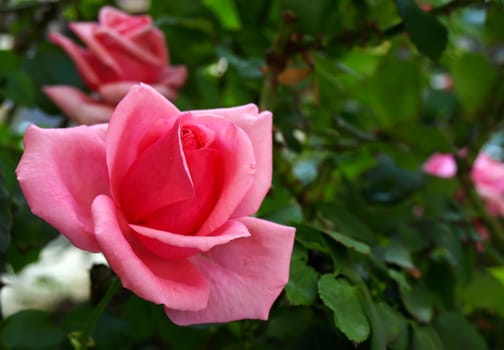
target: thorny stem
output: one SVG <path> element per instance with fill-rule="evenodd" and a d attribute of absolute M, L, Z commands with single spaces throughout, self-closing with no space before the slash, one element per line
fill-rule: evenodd
<path fill-rule="evenodd" d="M 272 46 L 266 54 L 267 71 L 266 71 L 260 99 L 260 108 L 263 110 L 273 108 L 278 82 L 278 76 L 283 69 L 287 66 L 287 63 L 293 53 L 294 53 L 291 46 L 292 42 L 292 38 L 295 28 L 295 16 L 289 11 L 283 13 L 283 20 Z"/>

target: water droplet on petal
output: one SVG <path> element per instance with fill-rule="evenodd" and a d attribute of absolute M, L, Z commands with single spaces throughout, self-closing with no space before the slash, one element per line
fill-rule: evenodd
<path fill-rule="evenodd" d="M 256 163 L 250 163 L 249 166 L 249 171 L 252 175 L 253 174 L 256 172 Z"/>

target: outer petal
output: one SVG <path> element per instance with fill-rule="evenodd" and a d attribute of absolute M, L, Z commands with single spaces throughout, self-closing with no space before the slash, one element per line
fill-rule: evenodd
<path fill-rule="evenodd" d="M 162 257 L 175 258 L 190 256 L 198 252 L 206 252 L 215 246 L 225 244 L 235 239 L 251 236 L 246 226 L 238 221 L 230 220 L 219 229 L 207 236 L 192 236 L 184 235 L 158 230 L 143 226 L 133 225 L 129 225 L 137 234 L 139 238 L 149 250 Z"/>
<path fill-rule="evenodd" d="M 102 98 L 106 101 L 111 104 L 116 104 L 126 95 L 133 85 L 139 84 L 138 82 L 130 81 L 121 81 L 117 82 L 114 82 L 101 85 L 98 89 L 98 92 Z"/>
<path fill-rule="evenodd" d="M 137 24 L 137 26 L 149 26 L 153 23 L 148 16 L 132 16 L 126 13 L 111 6 L 103 6 L 100 10 L 98 17 L 100 24 L 110 27 L 116 28 L 117 27 L 122 27 L 126 24 Z"/>
<path fill-rule="evenodd" d="M 92 127 L 80 127 L 64 129 L 40 129 L 34 126 L 29 126 L 25 136 L 25 151 L 17 168 L 16 172 L 21 187 L 32 212 L 43 219 L 56 228 L 70 240 L 76 247 L 93 252 L 100 251 L 93 233 L 94 229 L 91 213 L 91 202 L 100 194 L 107 194 L 109 188 L 105 156 L 104 126 Z"/>
<path fill-rule="evenodd" d="M 165 311 L 170 319 L 177 324 L 182 325 L 203 323 L 226 322 L 245 318 L 254 319 L 267 319 L 271 306 L 282 290 L 288 280 L 290 261 L 294 239 L 294 228 L 280 225 L 254 218 L 247 217 L 238 219 L 248 227 L 251 237 L 234 240 L 225 245 L 216 247 L 207 253 L 196 256 L 190 259 L 206 277 L 210 284 L 210 296 L 207 307 L 201 311 L 191 312 L 186 312 L 166 307 Z"/>
<path fill-rule="evenodd" d="M 435 153 L 430 156 L 423 166 L 423 171 L 427 174 L 439 177 L 446 178 L 450 178 L 456 175 L 457 170 L 457 166 L 454 158 L 452 154 Z"/>
<path fill-rule="evenodd" d="M 151 28 L 152 24 L 152 19 L 148 16 L 142 15 L 136 16 L 132 16 L 111 6 L 104 6 L 100 9 L 99 16 L 99 21 L 101 25 L 112 28 L 117 31 L 123 34 L 128 34 L 131 32 L 135 33 L 136 32 L 144 30 L 146 28 Z"/>
<path fill-rule="evenodd" d="M 209 287 L 205 278 L 192 263 L 186 260 L 173 260 L 161 259 L 147 250 L 131 236 L 128 227 L 123 222 L 110 197 L 106 196 L 98 196 L 92 206 L 97 241 L 102 251 L 113 270 L 118 274 L 124 287 L 129 289 L 144 299 L 178 310 L 201 310 L 207 305 L 209 293 Z"/>
<path fill-rule="evenodd" d="M 175 100 L 177 96 L 177 90 L 185 83 L 188 74 L 186 66 L 177 66 L 173 67 L 167 67 L 166 72 L 161 81 L 150 85 L 169 100 Z M 125 96 L 133 85 L 138 84 L 138 81 L 119 81 L 117 82 L 113 82 L 101 85 L 98 89 L 99 94 L 107 103 L 116 104 Z"/>
<path fill-rule="evenodd" d="M 205 110 L 201 110 L 192 112 L 194 116 L 215 115 L 226 119 L 234 123 L 244 131 L 248 136 L 253 147 L 256 162 L 256 166 L 253 185 L 231 217 L 238 217 L 255 213 L 259 208 L 266 194 L 271 187 L 272 169 L 272 114 L 268 111 L 258 112 L 258 107 L 252 103 L 247 105 L 231 108 Z"/>
<path fill-rule="evenodd" d="M 50 40 L 55 44 L 58 45 L 70 56 L 77 66 L 77 68 L 85 81 L 91 86 L 97 86 L 100 82 L 100 78 L 95 72 L 90 63 L 85 57 L 85 50 L 78 46 L 70 40 L 64 36 L 56 32 L 52 32 L 49 36 Z"/>
<path fill-rule="evenodd" d="M 152 126 L 161 123 L 166 126 L 166 121 L 171 121 L 174 123 L 180 112 L 177 108 L 152 88 L 147 85 L 141 84 L 133 86 L 127 95 L 117 106 L 111 118 L 107 139 L 107 165 L 108 163 L 113 198 L 119 199 L 120 187 L 125 176 L 130 167 L 137 158 L 137 153 L 141 145 L 153 130 L 156 131 Z"/>
<path fill-rule="evenodd" d="M 46 94 L 63 112 L 67 116 L 71 119 L 80 124 L 84 124 L 88 125 L 107 122 L 112 114 L 114 108 L 110 105 L 104 104 L 92 99 L 81 91 L 71 86 L 50 86 L 42 88 Z"/>

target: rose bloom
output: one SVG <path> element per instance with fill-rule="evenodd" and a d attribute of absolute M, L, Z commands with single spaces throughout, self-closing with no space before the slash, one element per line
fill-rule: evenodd
<path fill-rule="evenodd" d="M 450 178 L 455 176 L 457 171 L 457 165 L 455 160 L 452 154 L 446 153 L 442 153 L 436 152 L 428 158 L 426 162 L 423 165 L 423 169 L 424 173 L 434 176 L 444 178 Z"/>
<path fill-rule="evenodd" d="M 479 154 L 474 163 L 471 174 L 476 189 L 478 193 L 485 201 L 489 212 L 494 215 L 504 216 L 504 163 L 501 162 L 494 159 L 483 152 Z"/>
<path fill-rule="evenodd" d="M 91 22 L 72 22 L 68 26 L 88 48 L 83 48 L 59 33 L 50 33 L 50 41 L 64 49 L 74 62 L 82 78 L 93 94 L 89 96 L 72 86 L 55 86 L 45 87 L 44 91 L 57 106 L 70 118 L 80 124 L 93 124 L 108 121 L 116 104 L 124 97 L 132 85 L 141 82 L 149 84 L 166 97 L 172 100 L 176 98 L 178 89 L 184 84 L 187 77 L 186 66 L 170 66 L 168 52 L 164 36 L 160 30 L 154 27 L 149 16 L 132 16 L 111 7 L 103 7 L 99 14 L 99 23 Z"/>
<path fill-rule="evenodd" d="M 477 192 L 485 201 L 488 210 L 491 214 L 496 215 L 504 216 L 504 163 L 503 163 L 492 158 L 483 152 L 480 152 L 475 161 L 471 170 L 471 177 Z M 448 178 L 454 177 L 457 172 L 457 167 L 456 162 L 452 154 L 435 153 L 423 164 L 423 171 L 428 174 L 439 177 Z"/>
<path fill-rule="evenodd" d="M 167 315 L 174 322 L 181 325 L 232 321 L 245 318 L 267 319 L 270 308 L 288 281 L 290 260 L 294 238 L 294 229 L 250 216 L 257 211 L 271 184 L 272 168 L 272 115 L 269 111 L 259 112 L 254 104 L 231 108 L 182 112 L 151 87 L 143 84 L 134 86 L 114 111 L 109 125 L 103 124 L 62 129 L 41 129 L 31 125 L 24 136 L 25 150 L 16 171 L 20 185 L 33 212 L 55 227 L 79 248 L 93 252 L 102 252 L 124 286 L 143 298 L 164 306 Z"/>

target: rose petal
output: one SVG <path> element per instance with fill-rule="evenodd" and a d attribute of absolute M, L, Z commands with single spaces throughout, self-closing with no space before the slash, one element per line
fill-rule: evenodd
<path fill-rule="evenodd" d="M 77 22 L 69 23 L 70 27 L 87 46 L 99 62 L 101 66 L 105 66 L 114 72 L 116 79 L 107 79 L 101 78 L 101 82 L 107 82 L 119 80 L 127 80 L 140 82 L 153 83 L 158 81 L 162 75 L 167 64 L 166 47 L 162 33 L 156 33 L 157 29 L 147 32 L 139 43 L 134 42 L 125 36 L 118 33 L 106 27 L 102 27 L 95 23 Z"/>
<path fill-rule="evenodd" d="M 137 84 L 139 82 L 129 81 L 121 81 L 117 82 L 114 82 L 101 85 L 98 89 L 98 92 L 103 99 L 108 103 L 112 104 L 116 104 L 126 95 L 133 85 Z"/>
<path fill-rule="evenodd" d="M 142 140 L 146 138 L 149 130 L 153 130 L 153 126 L 160 122 L 167 127 L 166 119 L 174 121 L 180 112 L 177 108 L 151 87 L 143 84 L 133 86 L 127 95 L 117 106 L 111 118 L 107 139 L 107 161 L 111 183 L 111 189 L 113 197 L 119 201 L 120 186 L 130 167 L 137 158 L 138 147 L 142 144 Z"/>
<path fill-rule="evenodd" d="M 112 114 L 113 110 L 112 106 L 94 100 L 77 89 L 70 86 L 48 86 L 43 88 L 44 93 L 61 109 L 66 116 L 80 124 L 90 125 L 105 122 L 107 122 Z"/>
<path fill-rule="evenodd" d="M 95 226 L 96 238 L 103 253 L 112 268 L 120 278 L 123 286 L 146 300 L 178 310 L 200 310 L 206 306 L 208 301 L 209 289 L 208 283 L 204 277 L 193 264 L 186 260 L 173 260 L 161 259 L 147 250 L 131 235 L 127 226 L 122 221 L 110 197 L 106 196 L 100 196 L 93 202 L 92 209 Z"/>
<path fill-rule="evenodd" d="M 247 227 L 239 221 L 230 220 L 220 228 L 212 233 L 212 235 L 204 236 L 189 236 L 153 229 L 149 227 L 134 225 L 128 225 L 134 230 L 142 243 L 150 250 L 159 256 L 173 259 L 190 256 L 198 252 L 206 252 L 215 246 L 225 244 L 235 239 L 250 236 Z"/>
<path fill-rule="evenodd" d="M 93 59 L 86 51 L 64 36 L 55 32 L 53 32 L 48 35 L 51 42 L 59 46 L 69 55 L 76 65 L 78 70 L 86 84 L 92 89 L 100 85 L 101 81 L 107 76 L 102 72 L 97 72 L 96 69 L 101 65 Z"/>
<path fill-rule="evenodd" d="M 159 83 L 151 84 L 151 86 L 164 96 L 170 100 L 175 100 L 177 96 L 177 91 L 185 82 L 187 78 L 187 68 L 184 66 L 176 66 L 174 67 L 167 67 L 166 72 Z M 138 83 L 137 81 L 120 81 L 103 84 L 98 88 L 99 95 L 108 103 L 115 105 L 124 97 L 132 86 Z"/>
<path fill-rule="evenodd" d="M 145 64 L 159 66 L 156 70 L 157 74 L 162 66 L 163 70 L 167 63 L 166 58 L 166 53 L 165 49 L 160 49 L 166 47 L 161 33 L 157 33 L 157 30 L 153 29 L 142 33 L 141 37 L 135 42 L 121 34 L 107 28 L 100 28 L 95 34 L 95 38 L 98 42 L 102 42 L 104 46 L 106 45 L 107 49 L 113 52 L 116 58 L 121 58 L 125 52 L 133 56 L 134 60 L 133 62 L 144 65 L 142 70 L 146 70 Z M 123 75 L 129 75 L 136 72 L 130 72 L 123 70 Z M 123 65 L 132 60 L 120 62 Z M 134 62 L 136 61 L 143 61 L 141 62 Z"/>
<path fill-rule="evenodd" d="M 25 150 L 16 171 L 18 179 L 26 199 L 34 214 L 39 216 L 57 229 L 63 234 L 76 246 L 82 249 L 94 252 L 100 251 L 93 233 L 93 223 L 91 213 L 91 203 L 98 194 L 107 194 L 109 188 L 105 156 L 104 126 L 88 127 L 83 126 L 74 128 L 62 129 L 41 129 L 33 125 L 28 128 L 24 139 Z"/>
<path fill-rule="evenodd" d="M 177 99 L 178 93 L 178 89 L 184 84 L 186 80 L 188 75 L 186 66 L 176 66 L 174 67 L 168 67 L 164 76 L 160 82 L 152 85 L 155 89 L 168 99 L 173 100 Z"/>
<path fill-rule="evenodd" d="M 121 198 L 122 207 L 129 222 L 136 222 L 144 216 L 172 204 L 194 197 L 194 191 L 193 184 L 184 155 L 180 138 L 180 119 L 178 119 L 170 129 L 157 141 L 139 154 L 127 173 L 121 185 Z"/>
<path fill-rule="evenodd" d="M 141 219 L 142 225 L 161 230 L 186 235 L 193 235 L 197 232 L 208 217 L 214 207 L 218 197 L 220 185 L 219 166 L 220 165 L 218 154 L 215 150 L 209 149 L 199 149 L 195 150 L 185 151 L 186 158 L 194 188 L 194 197 L 182 202 L 178 202 L 151 213 Z M 168 187 L 177 187 L 175 183 L 170 181 Z"/>
<path fill-rule="evenodd" d="M 225 245 L 217 246 L 205 254 L 199 254 L 188 259 L 193 262 L 206 277 L 210 284 L 210 295 L 207 307 L 201 311 L 191 312 L 186 312 L 167 307 L 165 311 L 170 319 L 175 323 L 181 325 L 221 322 L 227 322 L 240 319 L 267 319 L 271 306 L 281 292 L 288 280 L 290 261 L 294 239 L 294 228 L 280 225 L 250 217 L 245 217 L 238 220 L 248 227 L 251 237 L 234 240 Z"/>
<path fill-rule="evenodd" d="M 122 34 L 126 35 L 140 31 L 151 28 L 152 24 L 152 19 L 148 16 L 144 15 L 132 16 L 111 6 L 104 6 L 100 9 L 99 16 L 99 21 L 101 25 L 112 28 Z"/>
<path fill-rule="evenodd" d="M 255 213 L 259 208 L 264 198 L 271 186 L 272 170 L 272 114 L 268 111 L 259 113 L 256 105 L 252 104 L 231 108 L 203 110 L 191 112 L 195 116 L 211 115 L 220 116 L 234 123 L 246 133 L 249 138 L 253 148 L 255 157 L 255 171 L 253 184 L 240 204 L 232 215 L 232 217 L 238 217 Z"/>
<path fill-rule="evenodd" d="M 436 152 L 427 159 L 422 168 L 425 173 L 431 175 L 444 178 L 449 178 L 454 177 L 457 171 L 457 167 L 456 162 L 452 154 L 445 154 Z"/>

